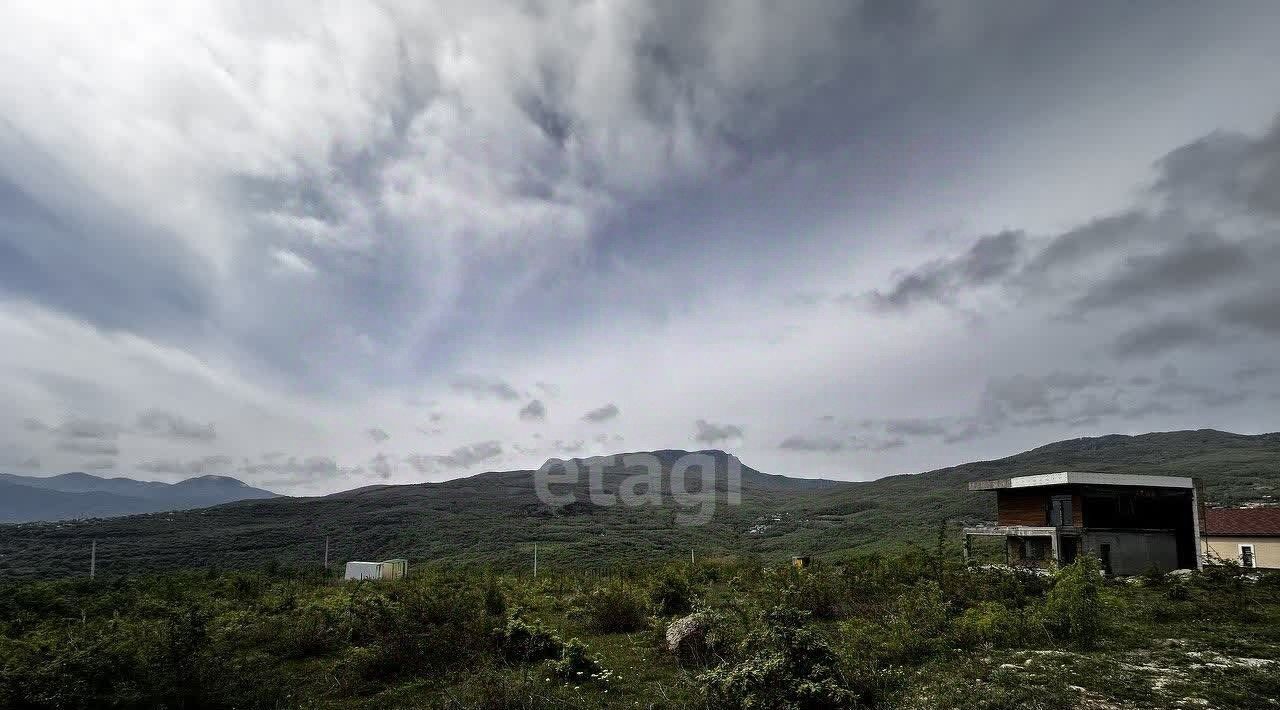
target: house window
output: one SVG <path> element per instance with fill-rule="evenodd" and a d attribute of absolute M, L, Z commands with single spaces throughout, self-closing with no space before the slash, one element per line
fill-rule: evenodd
<path fill-rule="evenodd" d="M 1046 556 L 1047 541 L 1041 538 L 1030 538 L 1026 544 L 1026 559 L 1038 561 L 1044 560 Z"/>
<path fill-rule="evenodd" d="M 1241 567 L 1250 569 L 1256 567 L 1254 548 L 1253 544 L 1241 544 L 1239 546 Z"/>

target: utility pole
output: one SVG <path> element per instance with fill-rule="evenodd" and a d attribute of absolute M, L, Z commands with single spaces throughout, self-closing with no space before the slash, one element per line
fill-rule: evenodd
<path fill-rule="evenodd" d="M 690 553 L 690 558 L 691 566 L 696 566 L 694 552 L 694 548 L 691 548 Z"/>
<path fill-rule="evenodd" d="M 330 539 L 327 535 L 325 538 L 324 557 L 324 568 L 327 572 L 329 569 L 329 559 Z"/>
<path fill-rule="evenodd" d="M 534 549 L 533 571 L 533 575 L 535 579 L 537 578 L 538 564 L 538 543 L 535 542 Z"/>
<path fill-rule="evenodd" d="M 94 579 L 96 575 L 96 539 L 94 539 L 91 544 L 91 555 L 90 578 Z"/>

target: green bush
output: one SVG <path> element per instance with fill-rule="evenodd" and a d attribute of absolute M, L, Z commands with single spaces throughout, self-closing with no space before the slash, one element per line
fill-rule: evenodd
<path fill-rule="evenodd" d="M 655 612 L 661 616 L 668 617 L 688 614 L 693 608 L 695 600 L 694 584 L 682 568 L 666 567 L 658 574 L 649 590 L 649 598 Z"/>
<path fill-rule="evenodd" d="M 820 619 L 838 619 L 844 616 L 846 601 L 848 597 L 846 584 L 842 576 L 827 566 L 819 562 L 806 569 L 799 569 L 788 565 L 769 571 L 765 583 L 778 591 L 770 596 L 770 600 L 775 604 L 806 612 Z"/>
<path fill-rule="evenodd" d="M 620 633 L 637 631 L 649 626 L 648 599 L 640 589 L 633 584 L 621 579 L 614 579 L 604 585 L 594 589 L 581 600 L 582 606 L 581 612 L 592 629 L 604 633 Z"/>
<path fill-rule="evenodd" d="M 567 682 L 582 683 L 593 681 L 603 682 L 607 680 L 607 676 L 598 658 L 591 656 L 586 646 L 578 638 L 572 638 L 563 645 L 559 659 L 555 660 L 551 665 L 552 671 L 559 677 Z"/>
<path fill-rule="evenodd" d="M 912 588 L 897 599 L 892 615 L 887 625 L 889 642 L 896 657 L 904 661 L 916 660 L 937 652 L 948 644 L 949 612 L 948 605 L 937 582 L 925 579 L 916 583 Z"/>
<path fill-rule="evenodd" d="M 529 663 L 558 658 L 562 653 L 565 644 L 553 633 L 538 623 L 525 620 L 518 614 L 512 614 L 507 620 L 505 626 L 496 632 L 496 645 L 502 655 L 508 662 Z"/>
<path fill-rule="evenodd" d="M 758 628 L 742 642 L 736 659 L 700 676 L 707 707 L 713 710 L 748 709 L 816 710 L 854 707 L 856 700 L 841 672 L 838 657 L 816 631 L 808 625 L 809 614 L 784 607 L 777 607 L 764 615 Z"/>
<path fill-rule="evenodd" d="M 1014 647 L 1025 644 L 1028 640 L 1028 628 L 1022 615 L 997 602 L 983 602 L 966 610 L 954 621 L 953 632 L 957 645 L 964 647 L 984 646 L 1005 647 Z"/>
<path fill-rule="evenodd" d="M 1091 555 L 1081 555 L 1075 562 L 1059 569 L 1054 577 L 1054 584 L 1047 596 L 1041 611 L 1041 617 L 1047 629 L 1057 638 L 1071 643 L 1081 649 L 1095 648 L 1106 630 L 1109 611 L 1108 599 L 1104 592 L 1104 582 L 1099 560 Z"/>

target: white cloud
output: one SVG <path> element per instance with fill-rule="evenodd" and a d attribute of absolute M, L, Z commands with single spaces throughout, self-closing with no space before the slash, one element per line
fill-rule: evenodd
<path fill-rule="evenodd" d="M 214 443 L 251 482 L 307 492 L 536 463 L 554 453 L 603 453 L 620 446 L 615 430 L 635 449 L 668 447 L 692 443 L 729 446 L 760 469 L 856 477 L 998 455 L 1046 440 L 1124 426 L 1257 426 L 1264 404 L 1235 400 L 1219 380 L 1268 357 L 1266 293 L 1229 305 L 1229 315 L 1253 328 L 1237 342 L 1178 357 L 1189 381 L 1210 386 L 1214 414 L 1189 415 L 1118 389 L 1148 363 L 1112 363 L 1106 347 L 1134 317 L 1109 311 L 1078 322 L 996 287 L 1028 242 L 1009 236 L 970 250 L 979 235 L 1049 235 L 1130 206 L 1159 155 L 1222 126 L 1256 134 L 1277 109 L 1273 24 L 1244 13 L 1186 9 L 1083 25 L 1068 38 L 1036 2 L 994 13 L 932 1 L 918 17 L 866 14 L 851 2 L 687 4 L 550 2 L 531 5 L 499 2 L 168 5 L 7 4 L 0 12 L 0 391 L 0 441 L 52 472 L 81 466 L 84 447 L 115 448 L 121 475 L 157 469 L 186 474 Z M 928 288 L 900 292 L 901 302 L 951 305 L 873 318 L 839 297 L 891 289 L 893 268 L 914 269 Z M 1043 378 L 1087 370 L 1109 377 L 1086 395 Z M 1200 45 L 1187 52 L 1156 41 L 1191 28 Z M 835 421 L 877 421 L 867 438 L 851 438 Z M 1059 294 L 1080 277 L 1037 281 L 1040 291 Z M 1104 266 L 1131 256 L 1118 232 Z M 976 283 L 984 288 L 953 302 L 945 290 Z M 824 430 L 796 425 L 836 413 Z M 413 400 L 449 417 L 430 421 Z M 805 443 L 830 455 L 801 457 Z"/>

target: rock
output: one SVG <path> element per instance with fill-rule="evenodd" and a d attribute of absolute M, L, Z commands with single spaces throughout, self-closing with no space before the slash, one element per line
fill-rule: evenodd
<path fill-rule="evenodd" d="M 702 656 L 706 650 L 706 637 L 710 627 L 710 620 L 709 615 L 703 612 L 696 612 L 671 622 L 665 635 L 667 649 L 684 659 L 694 659 Z"/>

